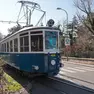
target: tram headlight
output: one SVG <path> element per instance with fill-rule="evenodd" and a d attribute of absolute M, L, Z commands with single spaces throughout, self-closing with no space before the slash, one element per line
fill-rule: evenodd
<path fill-rule="evenodd" d="M 55 60 L 51 60 L 51 64 L 54 65 L 56 64 L 56 61 Z"/>

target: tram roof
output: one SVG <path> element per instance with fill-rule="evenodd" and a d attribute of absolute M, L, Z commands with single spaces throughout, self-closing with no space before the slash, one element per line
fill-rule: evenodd
<path fill-rule="evenodd" d="M 20 31 L 30 30 L 29 29 L 31 30 L 40 29 L 47 29 L 56 30 L 60 30 L 58 28 L 54 27 L 26 27 L 24 29 L 23 27 Z"/>
<path fill-rule="evenodd" d="M 58 28 L 54 27 L 42 27 L 44 26 L 40 27 L 33 27 L 29 26 L 31 27 L 25 27 L 21 29 L 20 30 L 13 33 L 9 34 L 4 38 L 0 41 L 1 42 L 5 39 L 6 41 L 6 39 L 11 37 L 23 31 L 30 30 L 34 30 L 45 29 L 56 30 L 60 30 Z"/>

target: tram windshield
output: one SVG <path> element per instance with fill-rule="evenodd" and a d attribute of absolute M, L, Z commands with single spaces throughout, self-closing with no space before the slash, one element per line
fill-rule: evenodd
<path fill-rule="evenodd" d="M 46 31 L 45 34 L 45 48 L 48 49 L 57 49 L 58 47 L 58 32 L 52 31 Z"/>

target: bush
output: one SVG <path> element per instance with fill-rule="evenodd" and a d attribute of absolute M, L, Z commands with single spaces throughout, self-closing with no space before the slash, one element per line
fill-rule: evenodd
<path fill-rule="evenodd" d="M 2 77 L 4 72 L 3 71 L 2 67 L 0 67 L 0 80 L 1 78 Z"/>

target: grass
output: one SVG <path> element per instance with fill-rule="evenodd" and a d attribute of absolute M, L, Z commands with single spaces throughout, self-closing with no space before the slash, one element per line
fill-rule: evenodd
<path fill-rule="evenodd" d="M 0 60 L 0 67 L 1 67 L 5 64 L 3 60 L 2 59 L 1 57 Z"/>
<path fill-rule="evenodd" d="M 0 82 L 3 82 L 1 83 L 0 83 L 2 87 L 1 89 L 0 87 L 0 92 L 2 92 L 3 89 L 3 92 L 6 92 L 7 90 L 8 94 L 17 92 L 18 91 L 19 92 L 22 87 L 21 85 L 10 76 L 4 72 L 3 76 L 0 80 Z M 0 93 L 0 94 L 1 94 L 2 93 Z"/>
<path fill-rule="evenodd" d="M 4 77 L 7 81 L 6 87 L 9 92 L 14 92 L 18 91 L 23 87 L 21 85 L 10 76 L 8 74 L 4 73 Z"/>
<path fill-rule="evenodd" d="M 0 58 L 0 74 L 3 74 L 1 76 L 0 82 L 2 82 L 2 83 L 0 83 L 0 86 L 2 86 L 3 87 L 3 92 L 6 91 L 10 93 L 10 92 L 16 92 L 16 91 L 19 91 L 23 87 L 15 80 L 10 76 L 9 75 L 3 71 L 3 68 L 2 67 L 4 65 L 4 61 Z M 3 83 L 5 83 L 4 85 Z M 2 84 L 3 84 L 3 85 Z M 1 89 L 1 88 L 0 88 Z M 0 90 L 1 91 L 1 90 Z"/>

